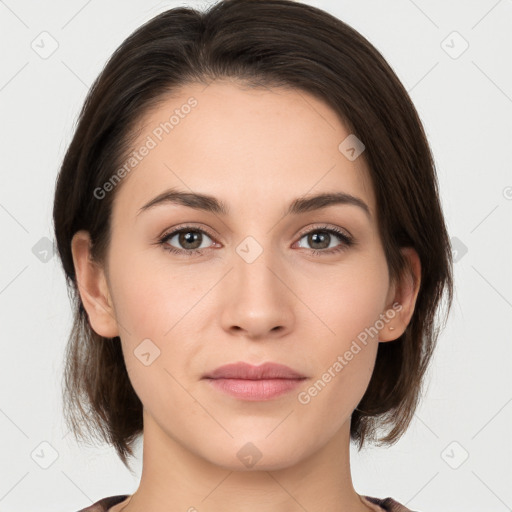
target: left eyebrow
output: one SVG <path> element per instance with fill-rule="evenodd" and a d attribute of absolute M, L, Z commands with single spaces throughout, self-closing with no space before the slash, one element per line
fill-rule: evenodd
<path fill-rule="evenodd" d="M 225 216 L 229 215 L 230 211 L 229 207 L 222 201 L 210 195 L 180 191 L 175 189 L 169 189 L 160 194 L 139 209 L 137 215 L 158 205 L 167 204 L 177 204 L 198 210 L 209 212 Z M 342 192 L 327 192 L 308 197 L 300 197 L 291 202 L 285 215 L 296 215 L 307 212 L 320 210 L 336 204 L 357 206 L 363 210 L 371 220 L 371 214 L 368 205 L 361 199 L 350 194 Z"/>

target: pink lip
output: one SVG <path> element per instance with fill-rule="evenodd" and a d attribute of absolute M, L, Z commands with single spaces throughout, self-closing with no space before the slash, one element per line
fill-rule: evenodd
<path fill-rule="evenodd" d="M 274 363 L 265 363 L 259 366 L 255 366 L 242 362 L 222 366 L 202 377 L 217 389 L 238 398 L 242 399 L 255 401 L 271 399 L 290 391 L 299 385 L 306 377 L 286 366 Z"/>

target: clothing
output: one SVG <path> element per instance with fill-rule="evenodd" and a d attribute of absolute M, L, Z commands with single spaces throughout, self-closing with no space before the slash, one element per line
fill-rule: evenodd
<path fill-rule="evenodd" d="M 362 496 L 368 506 L 374 507 L 375 512 L 414 512 L 389 497 L 381 499 L 367 496 Z M 125 500 L 130 495 L 117 495 L 115 496 L 107 497 L 100 500 L 88 507 L 77 512 L 108 512 L 110 508 Z"/>
<path fill-rule="evenodd" d="M 385 512 L 415 512 L 400 503 L 389 497 L 381 499 L 373 497 L 365 496 L 361 496 L 367 505 L 371 507 L 376 505 L 375 512 L 387 511 Z"/>
<path fill-rule="evenodd" d="M 77 512 L 108 512 L 109 509 L 129 497 L 131 495 L 114 495 L 116 496 L 106 497 L 96 502 L 88 507 L 81 509 Z"/>

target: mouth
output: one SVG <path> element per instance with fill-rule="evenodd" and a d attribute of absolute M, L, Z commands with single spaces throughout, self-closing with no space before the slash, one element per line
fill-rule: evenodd
<path fill-rule="evenodd" d="M 307 377 L 287 366 L 275 363 L 266 363 L 259 366 L 255 366 L 242 362 L 222 366 L 202 377 L 216 390 L 239 399 L 251 401 L 260 401 L 273 399 L 290 392 L 302 383 Z"/>

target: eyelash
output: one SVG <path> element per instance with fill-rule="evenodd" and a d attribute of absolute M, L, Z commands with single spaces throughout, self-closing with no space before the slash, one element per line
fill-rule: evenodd
<path fill-rule="evenodd" d="M 325 226 L 321 226 L 301 234 L 299 240 L 312 233 L 319 232 L 333 234 L 343 243 L 341 245 L 329 250 L 320 250 L 312 249 L 310 250 L 313 256 L 320 256 L 331 255 L 346 250 L 355 244 L 354 239 L 348 236 L 338 229 L 333 227 Z M 181 250 L 169 245 L 167 242 L 176 235 L 183 232 L 200 232 L 205 234 L 212 239 L 215 239 L 208 231 L 192 226 L 183 226 L 159 238 L 158 244 L 162 246 L 164 250 L 174 254 L 183 255 L 189 257 L 198 256 L 208 249 L 203 249 Z"/>

